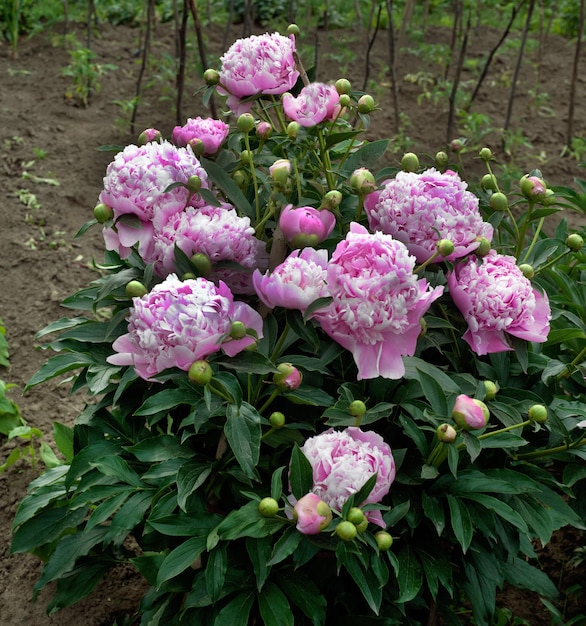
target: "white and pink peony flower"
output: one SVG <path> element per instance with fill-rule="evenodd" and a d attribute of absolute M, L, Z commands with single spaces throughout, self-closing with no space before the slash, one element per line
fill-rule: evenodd
<path fill-rule="evenodd" d="M 202 118 L 199 116 L 195 118 L 188 118 L 185 126 L 177 126 L 173 129 L 172 136 L 172 140 L 175 145 L 183 147 L 188 146 L 192 140 L 200 140 L 203 144 L 203 155 L 212 155 L 217 152 L 227 137 L 229 132 L 229 125 L 222 121 L 211 118 Z"/>
<path fill-rule="evenodd" d="M 301 126 L 308 127 L 313 127 L 323 121 L 333 120 L 340 113 L 339 95 L 334 85 L 315 82 L 303 87 L 298 96 L 296 97 L 289 93 L 285 93 L 282 98 L 283 109 L 288 117 L 292 120 L 298 122 Z"/>

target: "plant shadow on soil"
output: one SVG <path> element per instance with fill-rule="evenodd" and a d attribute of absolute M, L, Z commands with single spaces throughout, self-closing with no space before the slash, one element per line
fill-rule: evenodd
<path fill-rule="evenodd" d="M 73 236 L 92 215 L 107 164 L 114 154 L 97 150 L 98 146 L 135 142 L 114 124 L 122 111 L 120 104 L 134 98 L 140 58 L 137 53 L 138 29 L 103 25 L 93 44 L 98 62 L 118 67 L 101 75 L 101 91 L 94 95 L 88 108 L 77 107 L 65 96 L 70 82 L 60 71 L 70 62 L 66 49 L 52 44 L 52 33 L 46 32 L 20 43 L 18 59 L 12 59 L 7 45 L 0 47 L 0 76 L 3 85 L 0 103 L 0 176 L 3 192 L 0 214 L 0 317 L 7 329 L 11 367 L 0 372 L 0 378 L 19 387 L 9 395 L 18 403 L 27 422 L 50 437 L 54 420 L 71 425 L 83 405 L 81 398 L 70 396 L 67 384 L 46 384 L 20 395 L 25 384 L 47 357 L 33 335 L 48 324 L 71 313 L 59 307 L 61 301 L 96 277 L 91 258 L 101 261 L 104 245 L 97 226 L 77 240 Z M 515 154 L 514 168 L 503 153 L 498 128 L 505 114 L 510 88 L 506 83 L 514 63 L 514 56 L 497 56 L 473 110 L 488 117 L 491 130 L 483 140 L 516 177 L 538 166 L 550 184 L 572 186 L 574 178 L 584 176 L 576 159 L 559 157 L 564 146 L 573 48 L 570 41 L 553 37 L 548 40 L 537 83 L 535 61 L 528 57 L 515 102 L 512 128 L 523 130 L 526 145 Z M 40 472 L 22 460 L 0 476 L 0 527 L 5 540 L 0 549 L 0 623 L 6 624 L 106 626 L 125 615 L 135 613 L 147 585 L 130 567 L 122 566 L 110 574 L 86 600 L 48 617 L 45 611 L 52 587 L 42 590 L 36 603 L 31 602 L 32 590 L 42 568 L 38 558 L 28 555 L 10 555 L 10 528 L 18 504 L 29 482 Z M 429 155 L 446 148 L 446 100 L 435 103 L 421 89 L 433 67 L 428 62 L 403 49 L 397 61 L 397 80 L 401 110 L 408 112 L 409 124 L 385 165 L 398 166 L 402 148 Z M 365 31 L 319 31 L 302 39 L 306 49 L 319 49 L 318 80 L 326 81 L 338 79 L 342 72 L 360 90 L 365 73 L 366 35 Z M 380 106 L 366 135 L 371 140 L 395 135 L 386 67 L 388 55 L 387 33 L 379 33 L 372 49 L 371 92 Z M 173 86 L 160 81 L 164 67 L 160 64 L 145 80 L 146 87 L 138 112 L 135 133 L 152 126 L 168 137 L 175 123 L 173 101 L 160 96 L 173 92 Z M 586 567 L 568 567 L 574 548 L 583 543 L 584 535 L 572 528 L 558 533 L 541 555 L 543 567 L 554 581 L 566 589 L 584 579 Z M 498 601 L 533 626 L 551 624 L 551 617 L 534 594 L 507 589 Z M 195 71 L 188 74 L 183 106 L 184 118 L 207 114 L 196 91 L 203 83 Z M 172 24 L 158 24 L 153 37 L 152 54 L 160 59 L 174 51 Z M 498 40 L 499 32 L 486 30 L 475 32 L 469 47 L 469 58 L 481 60 Z M 209 51 L 216 59 L 222 52 L 223 26 L 206 27 Z M 485 173 L 481 162 L 468 153 L 464 177 L 472 183 Z M 426 35 L 425 43 L 449 43 L 449 32 L 431 29 Z M 585 135 L 586 108 L 576 108 L 575 136 Z M 550 97 L 546 109 L 535 108 L 535 87 Z M 586 220 L 579 214 L 564 215 L 573 227 L 583 232 Z M 18 443 L 0 439 L 0 464 Z M 586 68 L 577 85 L 577 103 L 586 99 Z M 232 27 L 227 42 L 242 36 L 242 27 Z M 583 609 L 570 598 L 568 616 Z M 340 42 L 354 54 L 340 55 Z"/>

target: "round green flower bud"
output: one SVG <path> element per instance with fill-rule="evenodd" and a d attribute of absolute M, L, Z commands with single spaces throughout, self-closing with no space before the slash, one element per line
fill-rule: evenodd
<path fill-rule="evenodd" d="M 357 106 L 359 113 L 363 114 L 367 114 L 372 112 L 375 108 L 375 103 L 373 98 L 370 94 L 366 94 L 361 96 L 358 101 Z"/>
<path fill-rule="evenodd" d="M 582 237 L 576 233 L 573 233 L 568 236 L 566 240 L 566 245 L 570 250 L 574 251 L 578 251 L 583 247 L 584 241 Z"/>
<path fill-rule="evenodd" d="M 187 143 L 197 157 L 203 156 L 205 152 L 205 144 L 201 139 L 197 138 L 193 138 Z"/>
<path fill-rule="evenodd" d="M 437 242 L 437 250 L 439 254 L 443 257 L 447 257 L 453 253 L 455 248 L 454 244 L 451 240 L 447 239 L 442 239 Z"/>
<path fill-rule="evenodd" d="M 530 420 L 535 422 L 542 423 L 547 420 L 547 409 L 544 405 L 538 404 L 534 404 L 536 405 L 531 406 L 528 412 L 528 416 Z"/>
<path fill-rule="evenodd" d="M 297 24 L 293 23 L 289 24 L 286 31 L 287 35 L 291 35 L 298 36 L 300 33 L 300 29 Z"/>
<path fill-rule="evenodd" d="M 238 131 L 244 133 L 248 133 L 252 131 L 255 127 L 255 121 L 253 116 L 249 113 L 242 113 L 238 118 L 236 126 Z"/>
<path fill-rule="evenodd" d="M 300 128 L 300 126 L 298 122 L 293 121 L 288 124 L 286 131 L 289 138 L 289 139 L 294 140 L 296 139 Z"/>
<path fill-rule="evenodd" d="M 485 174 L 481 180 L 481 186 L 485 189 L 495 191 L 498 189 L 496 177 L 492 174 Z"/>
<path fill-rule="evenodd" d="M 243 322 L 239 321 L 234 321 L 231 325 L 229 334 L 232 339 L 240 340 L 246 336 L 247 328 Z"/>
<path fill-rule="evenodd" d="M 261 515 L 268 518 L 273 517 L 278 513 L 279 509 L 279 505 L 277 501 L 273 498 L 269 497 L 265 497 L 259 502 L 258 506 L 258 510 Z"/>
<path fill-rule="evenodd" d="M 203 360 L 198 360 L 191 365 L 188 371 L 188 379 L 196 384 L 204 386 L 210 383 L 213 376 L 213 370 L 207 361 Z"/>
<path fill-rule="evenodd" d="M 114 214 L 112 208 L 105 204 L 101 203 L 94 208 L 94 216 L 97 221 L 102 224 L 113 218 Z"/>
<path fill-rule="evenodd" d="M 448 164 L 449 160 L 449 158 L 446 152 L 442 151 L 438 151 L 435 156 L 435 162 L 437 167 L 441 169 L 445 168 Z"/>
<path fill-rule="evenodd" d="M 237 185 L 241 188 L 246 184 L 246 175 L 241 170 L 237 170 L 232 173 L 232 178 Z"/>
<path fill-rule="evenodd" d="M 187 272 L 182 275 L 181 280 L 183 281 L 196 279 L 197 277 L 197 275 L 195 273 L 191 272 Z"/>
<path fill-rule="evenodd" d="M 358 168 L 353 173 L 348 180 L 348 183 L 353 190 L 360 194 L 367 194 L 373 192 L 376 186 L 376 182 L 372 173 L 366 168 Z"/>
<path fill-rule="evenodd" d="M 529 264 L 524 263 L 524 264 L 519 265 L 519 269 L 526 278 L 530 280 L 534 277 L 535 273 L 533 267 Z"/>
<path fill-rule="evenodd" d="M 348 409 L 350 414 L 355 417 L 362 417 L 366 412 L 367 408 L 364 402 L 360 400 L 355 400 L 351 402 Z"/>
<path fill-rule="evenodd" d="M 403 171 L 408 172 L 415 172 L 419 169 L 420 165 L 418 156 L 414 152 L 409 152 L 404 154 L 401 160 L 401 167 Z"/>
<path fill-rule="evenodd" d="M 339 103 L 341 108 L 345 108 L 348 107 L 351 103 L 351 99 L 349 95 L 347 94 L 341 94 L 339 99 Z"/>
<path fill-rule="evenodd" d="M 485 237 L 478 238 L 479 244 L 478 248 L 474 251 L 477 256 L 482 257 L 486 256 L 490 252 L 491 248 L 491 242 Z"/>
<path fill-rule="evenodd" d="M 198 275 L 204 277 L 209 275 L 212 269 L 212 264 L 210 258 L 204 253 L 194 253 L 191 258 L 191 262 L 196 270 Z"/>
<path fill-rule="evenodd" d="M 219 73 L 213 69 L 207 69 L 204 73 L 203 77 L 207 85 L 216 85 L 219 83 L 220 77 Z"/>
<path fill-rule="evenodd" d="M 272 428 L 277 429 L 284 427 L 286 420 L 285 416 L 282 412 L 276 411 L 271 414 L 269 418 L 269 422 Z"/>
<path fill-rule="evenodd" d="M 336 190 L 329 190 L 324 196 L 321 204 L 320 209 L 332 210 L 336 208 L 340 205 L 343 198 L 342 193 Z"/>
<path fill-rule="evenodd" d="M 356 536 L 358 532 L 356 526 L 352 522 L 348 521 L 342 521 L 336 527 L 335 531 L 339 538 L 345 541 L 349 541 L 353 540 Z"/>
<path fill-rule="evenodd" d="M 495 192 L 490 196 L 489 203 L 490 207 L 495 211 L 506 211 L 508 207 L 508 200 L 505 194 L 501 192 Z"/>
<path fill-rule="evenodd" d="M 492 381 L 486 380 L 484 381 L 485 395 L 485 399 L 489 401 L 494 399 L 498 391 L 498 385 Z"/>
<path fill-rule="evenodd" d="M 358 507 L 352 507 L 348 513 L 347 520 L 356 526 L 358 526 L 365 520 L 365 516 L 362 510 Z"/>
<path fill-rule="evenodd" d="M 339 95 L 344 95 L 349 93 L 351 89 L 351 84 L 349 80 L 345 78 L 339 78 L 335 83 L 335 88 Z"/>
<path fill-rule="evenodd" d="M 453 152 L 457 153 L 461 151 L 464 147 L 465 145 L 465 141 L 461 139 L 453 139 L 450 144 L 450 148 Z"/>
<path fill-rule="evenodd" d="M 378 547 L 380 551 L 388 551 L 392 547 L 393 543 L 393 539 L 391 535 L 387 532 L 382 530 L 375 533 L 374 537 Z"/>
<path fill-rule="evenodd" d="M 248 165 L 253 162 L 253 155 L 252 151 L 247 150 L 243 150 L 240 155 L 240 160 L 242 164 Z"/>
<path fill-rule="evenodd" d="M 439 441 L 446 443 L 453 443 L 457 436 L 457 432 L 454 427 L 449 424 L 445 423 L 439 426 L 436 430 L 436 435 Z"/>
<path fill-rule="evenodd" d="M 187 183 L 187 187 L 189 191 L 193 194 L 200 192 L 202 182 L 200 177 L 196 175 L 193 175 L 188 178 Z"/>
<path fill-rule="evenodd" d="M 489 161 L 493 156 L 493 154 L 489 147 L 485 147 L 480 150 L 479 155 L 480 158 L 485 161 Z"/>
<path fill-rule="evenodd" d="M 128 298 L 141 297 L 148 293 L 147 289 L 143 283 L 137 280 L 131 280 L 126 286 L 125 291 Z"/>

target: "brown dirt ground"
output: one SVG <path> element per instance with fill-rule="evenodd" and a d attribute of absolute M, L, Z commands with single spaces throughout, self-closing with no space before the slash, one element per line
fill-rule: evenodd
<path fill-rule="evenodd" d="M 60 300 L 86 285 L 95 275 L 90 261 L 103 258 L 100 229 L 94 229 L 77 241 L 73 235 L 91 216 L 111 154 L 97 151 L 99 145 L 128 143 L 134 140 L 114 125 L 122 110 L 115 102 L 133 98 L 139 69 L 139 29 L 103 25 L 92 44 L 100 63 L 118 66 L 101 77 L 101 91 L 94 96 L 88 109 L 77 107 L 65 96 L 71 81 L 60 73 L 69 62 L 68 52 L 53 41 L 55 33 L 47 32 L 21 42 L 18 59 L 12 59 L 6 45 L 0 45 L 0 316 L 8 332 L 11 367 L 0 371 L 0 378 L 19 387 L 11 393 L 29 424 L 50 435 L 53 420 L 71 424 L 81 406 L 81 399 L 69 397 L 67 385 L 45 384 L 21 396 L 22 388 L 46 358 L 33 335 L 49 323 L 71 313 L 59 307 Z M 35 605 L 29 600 L 41 565 L 35 557 L 9 554 L 11 522 L 28 483 L 39 472 L 22 461 L 0 476 L 0 534 L 6 538 L 0 545 L 0 625 L 104 626 L 113 624 L 117 616 L 135 612 L 146 585 L 132 572 L 124 567 L 110 575 L 87 600 L 48 618 L 43 610 L 51 591 L 45 588 Z M 572 186 L 574 177 L 586 177 L 575 159 L 559 157 L 565 142 L 573 43 L 551 36 L 547 40 L 538 74 L 536 46 L 524 63 L 514 107 L 512 129 L 521 129 L 532 146 L 516 151 L 514 161 L 521 173 L 539 166 L 550 184 Z M 431 154 L 446 147 L 446 102 L 419 101 L 420 87 L 404 78 L 425 71 L 439 76 L 438 67 L 403 50 L 396 63 L 400 107 L 409 117 L 410 150 Z M 364 31 L 320 31 L 303 38 L 306 50 L 319 45 L 318 80 L 335 80 L 343 73 L 360 89 L 365 73 L 366 40 Z M 503 124 L 514 63 L 514 56 L 498 54 L 472 111 L 488 115 L 495 131 L 485 138 L 499 160 L 511 167 L 501 149 L 498 127 Z M 146 71 L 144 99 L 136 123 L 136 133 L 147 127 L 155 127 L 168 136 L 176 121 L 172 102 L 164 97 L 174 85 L 157 80 L 166 72 L 164 63 Z M 380 32 L 371 51 L 373 66 L 370 75 L 379 87 L 370 89 L 381 106 L 367 135 L 372 139 L 393 135 L 393 115 L 386 71 L 388 55 L 387 34 Z M 573 532 L 558 535 L 543 559 L 554 581 L 578 573 L 567 568 L 567 561 L 583 537 Z M 551 623 L 538 598 L 526 593 L 506 597 L 502 602 L 534 626 Z M 478 30 L 471 34 L 468 55 L 473 64 L 499 40 L 496 31 Z M 575 136 L 586 136 L 586 57 L 577 86 Z M 153 38 L 152 55 L 160 59 L 174 51 L 172 24 L 158 24 Z M 190 70 L 183 109 L 185 118 L 206 114 L 199 97 L 193 94 L 202 81 Z M 213 59 L 222 53 L 223 29 L 207 26 L 208 50 Z M 472 154 L 465 156 L 469 181 L 483 173 Z M 449 41 L 449 32 L 429 31 L 425 42 Z M 17 443 L 0 439 L 0 464 Z M 40 206 L 26 206 L 24 190 L 33 194 Z M 227 37 L 229 43 L 242 34 L 241 27 L 234 27 Z M 570 214 L 571 223 L 581 230 L 585 219 Z M 542 95 L 539 104 L 528 92 L 537 87 Z M 55 186 L 27 175 L 59 181 Z M 472 70 L 466 70 L 463 79 L 472 80 Z M 46 150 L 46 157 L 39 158 L 38 150 Z M 81 41 L 85 36 L 83 29 L 77 29 Z"/>

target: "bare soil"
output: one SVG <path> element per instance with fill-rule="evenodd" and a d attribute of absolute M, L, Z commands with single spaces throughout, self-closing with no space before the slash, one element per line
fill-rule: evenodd
<path fill-rule="evenodd" d="M 115 125 L 123 110 L 115 102 L 126 102 L 134 96 L 140 65 L 139 29 L 102 25 L 91 43 L 98 63 L 118 66 L 100 76 L 101 90 L 92 97 L 89 108 L 78 107 L 69 96 L 71 81 L 60 72 L 70 62 L 66 48 L 54 44 L 59 31 L 48 31 L 20 43 L 18 59 L 13 59 L 7 46 L 0 45 L 0 316 L 7 329 L 11 368 L 0 370 L 0 378 L 18 386 L 10 395 L 19 405 L 27 422 L 50 437 L 54 420 L 72 425 L 83 400 L 69 395 L 68 385 L 45 384 L 22 395 L 22 388 L 47 357 L 34 334 L 51 322 L 72 314 L 59 303 L 96 276 L 91 259 L 102 259 L 102 239 L 98 227 L 76 240 L 75 233 L 91 216 L 111 153 L 97 151 L 102 145 L 131 143 L 135 138 Z M 497 55 L 472 111 L 487 115 L 492 129 L 484 141 L 511 171 L 524 173 L 538 166 L 550 184 L 572 186 L 574 178 L 585 176 L 575 157 L 560 157 L 565 141 L 574 43 L 550 35 L 545 42 L 541 63 L 535 44 L 524 62 L 514 104 L 512 130 L 523 132 L 529 144 L 516 149 L 512 163 L 503 152 L 499 129 L 504 122 L 515 58 L 513 51 Z M 31 602 L 32 589 L 42 567 L 38 559 L 29 555 L 10 555 L 10 530 L 15 510 L 29 483 L 41 470 L 22 460 L 0 476 L 0 534 L 6 538 L 0 545 L 0 625 L 106 626 L 115 623 L 117 617 L 135 613 L 146 585 L 131 569 L 121 568 L 108 577 L 86 601 L 48 617 L 44 610 L 52 589 L 44 589 L 36 603 Z M 421 93 L 426 71 L 437 81 L 443 69 L 402 49 L 396 64 L 399 106 L 409 119 L 406 147 L 423 155 L 446 149 L 447 99 L 434 102 Z M 318 80 L 337 80 L 343 73 L 360 89 L 365 75 L 366 33 L 348 30 L 310 33 L 302 40 L 307 48 L 318 46 Z M 162 60 L 148 68 L 134 134 L 153 126 L 168 137 L 175 123 L 172 80 L 163 81 L 166 64 Z M 367 136 L 372 139 L 394 135 L 394 120 L 387 68 L 389 56 L 387 34 L 380 31 L 372 48 L 370 76 L 376 83 L 369 88 L 383 109 L 375 115 Z M 543 556 L 543 566 L 553 579 L 566 587 L 584 576 L 584 568 L 570 569 L 567 562 L 584 537 L 573 531 L 558 534 Z M 508 594 L 500 601 L 533 626 L 549 625 L 551 618 L 534 594 Z M 472 66 L 481 62 L 498 40 L 499 32 L 482 29 L 471 33 L 468 54 Z M 203 82 L 189 67 L 183 110 L 184 118 L 207 114 L 196 91 Z M 174 54 L 173 25 L 158 24 L 153 36 L 151 54 L 153 60 Z M 575 136 L 586 136 L 586 59 L 582 59 L 582 73 L 577 82 Z M 210 59 L 222 54 L 223 27 L 205 27 Z M 467 178 L 471 181 L 485 173 L 473 153 L 465 156 Z M 449 42 L 450 32 L 431 29 L 425 36 L 426 43 Z M 0 465 L 18 442 L 0 438 Z M 584 230 L 584 217 L 571 213 L 567 216 L 574 227 Z M 227 37 L 228 45 L 242 34 L 242 26 L 233 27 Z M 463 80 L 475 81 L 473 68 L 464 71 Z M 77 27 L 79 41 L 85 41 L 85 30 Z M 400 151 L 384 164 L 398 162 Z"/>

